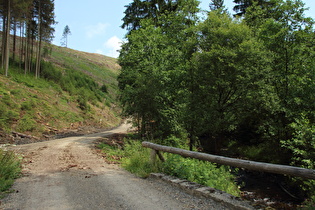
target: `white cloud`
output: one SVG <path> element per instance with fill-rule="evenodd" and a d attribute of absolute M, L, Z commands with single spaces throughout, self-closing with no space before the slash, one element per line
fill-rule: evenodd
<path fill-rule="evenodd" d="M 121 48 L 122 42 L 123 41 L 116 36 L 113 36 L 104 43 L 104 47 L 106 48 L 108 53 L 106 53 L 106 55 L 112 57 L 117 58 L 119 56 L 119 52 L 118 52 Z"/>
<path fill-rule="evenodd" d="M 86 34 L 88 38 L 92 38 L 98 35 L 103 35 L 105 33 L 106 29 L 109 25 L 105 23 L 97 23 L 99 24 L 87 26 L 86 29 Z"/>

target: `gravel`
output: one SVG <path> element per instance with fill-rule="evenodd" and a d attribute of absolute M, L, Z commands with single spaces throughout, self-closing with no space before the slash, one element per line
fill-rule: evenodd
<path fill-rule="evenodd" d="M 94 141 L 98 138 L 107 136 L 116 133 L 125 133 L 128 128 L 127 124 L 122 126 L 110 131 L 78 137 L 72 137 L 37 143 L 24 145 L 20 145 L 10 148 L 24 157 L 23 166 L 23 177 L 17 180 L 12 189 L 13 193 L 1 200 L 1 209 L 94 209 L 151 209 L 149 210 L 160 209 L 231 209 L 231 205 L 228 205 L 224 202 L 219 202 L 208 197 L 194 195 L 186 192 L 185 190 L 172 184 L 153 177 L 146 179 L 139 178 L 128 172 L 113 165 L 108 164 L 92 149 Z"/>

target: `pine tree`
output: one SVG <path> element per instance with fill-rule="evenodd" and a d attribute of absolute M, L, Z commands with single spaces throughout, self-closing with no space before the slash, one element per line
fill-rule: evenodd
<path fill-rule="evenodd" d="M 35 77 L 38 78 L 40 74 L 41 50 L 42 52 L 42 41 L 50 42 L 52 40 L 53 36 L 54 29 L 50 26 L 54 24 L 55 24 L 54 17 L 54 4 L 53 0 L 35 0 L 34 2 L 35 14 L 37 17 L 37 23 L 38 37 L 37 35 L 38 44 L 36 58 L 36 64 Z"/>
<path fill-rule="evenodd" d="M 70 29 L 68 25 L 66 25 L 63 32 L 61 45 L 66 47 L 67 49 L 68 41 L 68 35 L 71 35 L 71 33 Z"/>
<path fill-rule="evenodd" d="M 143 19 L 147 19 L 149 18 L 153 20 L 156 25 L 161 15 L 166 14 L 170 12 L 173 12 L 179 9 L 179 5 L 184 3 L 178 0 L 174 1 L 164 0 L 134 0 L 133 2 L 126 6 L 125 15 L 125 17 L 121 20 L 123 20 L 123 24 L 121 27 L 128 30 L 129 31 L 136 30 L 140 28 L 140 21 Z"/>
<path fill-rule="evenodd" d="M 210 10 L 214 10 L 223 9 L 224 7 L 224 0 L 211 0 L 211 3 L 209 4 Z"/>
<path fill-rule="evenodd" d="M 233 9 L 236 13 L 235 16 L 242 16 L 246 13 L 246 9 L 251 6 L 252 6 L 254 2 L 258 3 L 256 4 L 262 7 L 267 7 L 268 5 L 275 4 L 271 1 L 267 0 L 235 0 L 233 1 L 236 5 L 237 4 Z"/>

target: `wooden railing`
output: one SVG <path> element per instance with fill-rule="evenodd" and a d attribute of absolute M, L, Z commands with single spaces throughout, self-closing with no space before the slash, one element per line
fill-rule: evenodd
<path fill-rule="evenodd" d="M 315 179 L 315 170 L 289 166 L 283 165 L 274 164 L 244 160 L 231 158 L 203 153 L 190 151 L 172 147 L 164 146 L 148 142 L 142 142 L 142 146 L 147 148 L 151 148 L 153 152 L 150 158 L 154 158 L 157 154 L 161 160 L 164 161 L 163 157 L 159 151 L 161 151 L 180 155 L 184 157 L 188 157 L 197 159 L 211 162 L 223 165 L 225 165 L 252 170 L 271 173 L 282 174 L 305 178 L 308 179 Z"/>

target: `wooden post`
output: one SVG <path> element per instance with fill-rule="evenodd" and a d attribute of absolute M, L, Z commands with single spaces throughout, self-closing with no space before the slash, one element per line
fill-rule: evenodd
<path fill-rule="evenodd" d="M 150 155 L 150 160 L 151 164 L 153 164 L 154 165 L 156 161 L 156 158 L 157 150 L 152 149 Z"/>
<path fill-rule="evenodd" d="M 155 164 L 156 162 L 156 154 L 162 162 L 165 162 L 165 160 L 161 153 L 160 152 L 160 151 L 152 149 L 150 155 L 150 160 L 152 164 Z"/>
<path fill-rule="evenodd" d="M 274 164 L 259 162 L 244 160 L 224 157 L 222 156 L 212 155 L 204 153 L 194 152 L 177 148 L 164 146 L 148 142 L 142 142 L 142 146 L 145 147 L 150 148 L 154 150 L 167 152 L 180 155 L 184 157 L 188 157 L 197 159 L 211 162 L 223 165 L 227 165 L 235 167 L 248 169 L 250 170 L 266 172 L 271 173 L 282 174 L 305 178 L 308 179 L 315 179 L 315 170 L 289 166 L 283 165 Z"/>
<path fill-rule="evenodd" d="M 165 159 L 160 152 L 160 151 L 157 150 L 156 152 L 159 158 L 162 162 L 165 162 Z"/>

